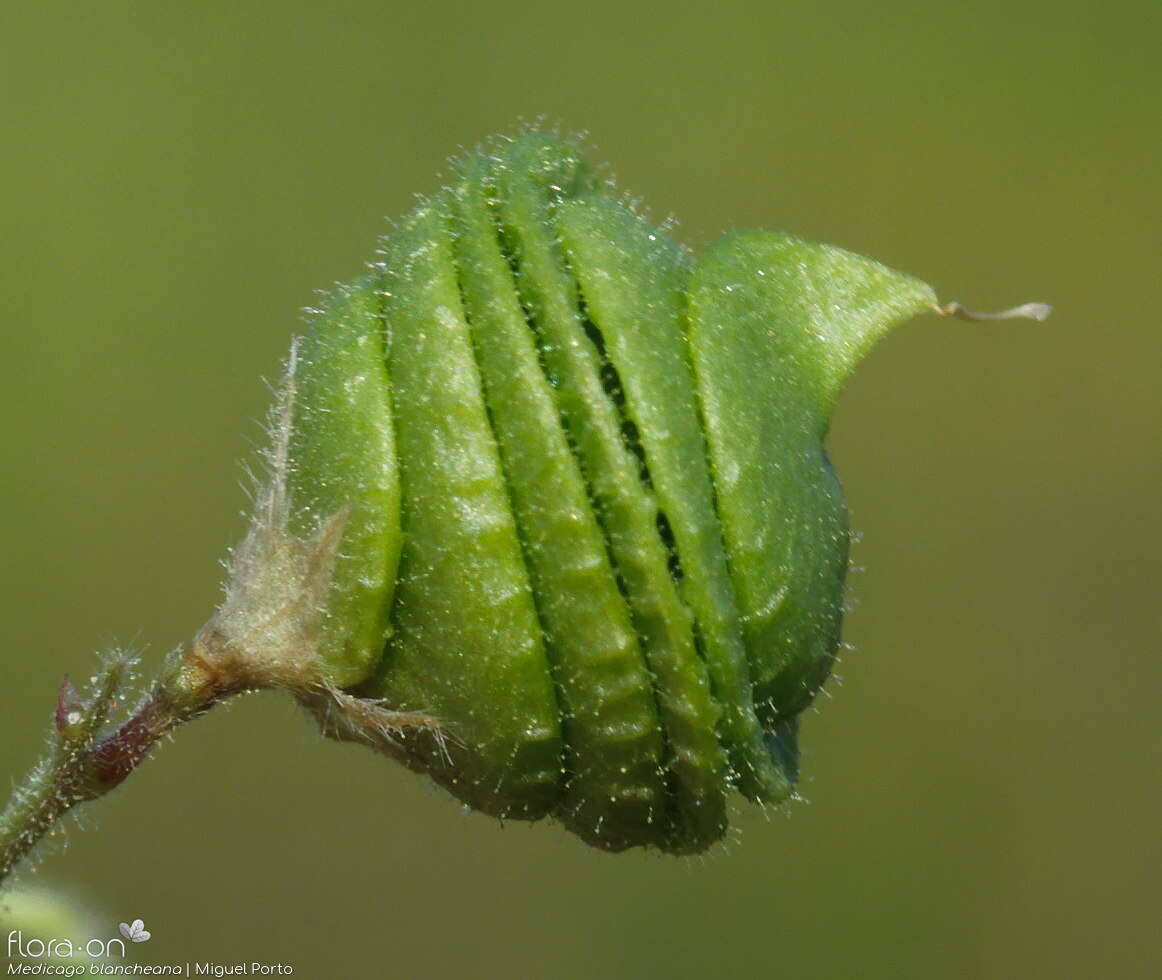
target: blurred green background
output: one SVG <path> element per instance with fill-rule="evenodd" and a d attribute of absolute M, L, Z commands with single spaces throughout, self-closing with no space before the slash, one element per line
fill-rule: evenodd
<path fill-rule="evenodd" d="M 38 872 L 115 922 L 141 916 L 155 939 L 130 955 L 140 962 L 263 960 L 293 964 L 301 977 L 1142 977 L 1159 975 L 1162 562 L 1159 305 L 1162 6 L 1142 1 L 750 4 L 589 3 L 155 2 L 48 2 L 0 8 L 2 331 L 0 569 L 0 774 L 14 779 L 37 757 L 61 673 L 86 677 L 102 644 L 147 644 L 147 665 L 193 632 L 218 599 L 219 561 L 244 528 L 241 460 L 252 459 L 272 380 L 314 289 L 359 272 L 386 220 L 434 187 L 450 153 L 541 114 L 567 131 L 586 130 L 595 157 L 695 248 L 734 227 L 767 226 L 850 247 L 934 283 L 943 297 L 987 309 L 1040 298 L 1058 306 L 1050 323 L 969 325 L 927 318 L 896 331 L 869 359 L 841 403 L 830 444 L 860 531 L 842 676 L 804 724 L 804 803 L 770 815 L 740 806 L 731 844 L 696 861 L 595 853 L 551 825 L 500 827 L 369 752 L 325 742 L 289 702 L 253 696 L 186 729 L 112 797 L 81 814 Z"/>

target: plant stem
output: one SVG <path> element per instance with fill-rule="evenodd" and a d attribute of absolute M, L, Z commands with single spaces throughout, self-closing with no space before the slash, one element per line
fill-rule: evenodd
<path fill-rule="evenodd" d="M 215 617 L 191 641 L 168 657 L 159 677 L 128 718 L 115 727 L 107 726 L 111 713 L 120 702 L 130 660 L 122 656 L 110 658 L 82 698 L 65 677 L 60 687 L 48 753 L 16 790 L 0 816 L 0 888 L 12 872 L 73 806 L 103 797 L 131 774 L 163 737 L 228 698 L 243 691 L 277 688 L 287 691 L 318 719 L 323 734 L 336 740 L 360 742 L 395 759 L 405 758 L 395 736 L 404 729 L 427 729 L 442 752 L 448 752 L 446 736 L 437 720 L 424 714 L 393 711 L 378 702 L 340 691 L 315 674 L 310 664 L 296 675 L 255 648 L 239 646 L 220 630 Z"/>
<path fill-rule="evenodd" d="M 10 802 L 0 817 L 0 883 L 70 808 L 86 798 L 87 772 L 94 744 L 113 704 L 126 667 L 126 661 L 119 659 L 111 662 L 97 679 L 87 703 L 81 703 L 67 677 L 61 682 L 49 753 L 32 771 L 23 785 L 17 787 Z"/>
<path fill-rule="evenodd" d="M 201 714 L 226 697 L 243 688 L 209 667 L 198 641 L 169 657 L 159 679 L 127 720 L 111 730 L 106 727 L 110 715 L 119 702 L 130 660 L 120 656 L 111 659 L 96 677 L 86 697 L 81 698 L 66 677 L 61 683 L 48 753 L 15 791 L 0 816 L 0 885 L 68 811 L 76 805 L 99 798 L 121 783 L 139 764 L 158 741 L 181 724 Z"/>

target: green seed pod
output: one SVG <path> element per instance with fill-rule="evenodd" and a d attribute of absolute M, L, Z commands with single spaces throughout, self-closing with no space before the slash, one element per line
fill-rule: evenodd
<path fill-rule="evenodd" d="M 647 845 L 677 854 L 702 851 L 723 836 L 730 788 L 761 804 L 788 798 L 798 775 L 797 719 L 828 676 L 839 640 L 849 536 L 841 490 L 822 446 L 830 414 L 847 375 L 880 334 L 937 303 L 929 286 L 842 250 L 764 231 L 727 236 L 696 259 L 624 205 L 585 165 L 573 145 L 538 133 L 460 162 L 451 186 L 422 203 L 385 239 L 375 271 L 332 295 L 298 352 L 288 460 L 290 529 L 304 537 L 337 511 L 347 514 L 318 646 L 325 683 L 398 711 L 430 715 L 439 725 L 400 728 L 395 752 L 474 808 L 499 816 L 533 820 L 550 814 L 588 842 L 608 850 Z"/>

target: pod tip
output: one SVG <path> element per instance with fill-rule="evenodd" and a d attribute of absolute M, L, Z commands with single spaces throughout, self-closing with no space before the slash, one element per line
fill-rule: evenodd
<path fill-rule="evenodd" d="M 944 317 L 953 317 L 969 321 L 992 321 L 1022 318 L 1043 321 L 1049 317 L 1053 309 L 1051 305 L 1039 302 L 1031 302 L 998 312 L 977 312 L 969 310 L 960 303 L 954 301 L 935 308 L 937 313 Z"/>

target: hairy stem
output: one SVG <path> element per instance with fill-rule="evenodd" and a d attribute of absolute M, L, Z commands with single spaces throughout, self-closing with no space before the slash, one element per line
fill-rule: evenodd
<path fill-rule="evenodd" d="M 122 782 L 144 759 L 158 741 L 181 724 L 201 714 L 226 697 L 245 688 L 237 677 L 224 670 L 221 656 L 209 657 L 201 636 L 185 648 L 170 656 L 157 681 L 128 719 L 113 728 L 108 725 L 109 717 L 122 699 L 129 660 L 121 656 L 110 659 L 96 677 L 85 697 L 79 695 L 66 677 L 60 687 L 48 752 L 13 794 L 0 816 L 0 885 L 68 811 L 79 804 L 100 798 Z"/>
<path fill-rule="evenodd" d="M 16 789 L 0 816 L 0 886 L 72 807 L 103 797 L 133 772 L 162 738 L 229 697 L 245 691 L 279 688 L 289 692 L 318 719 L 324 736 L 365 744 L 390 757 L 407 761 L 398 736 L 406 730 L 425 730 L 443 754 L 447 752 L 447 735 L 438 721 L 424 714 L 393 711 L 379 701 L 361 698 L 334 688 L 307 667 L 296 678 L 281 665 L 272 670 L 259 652 L 234 645 L 219 629 L 215 618 L 189 643 L 169 656 L 157 680 L 128 718 L 115 726 L 108 723 L 113 710 L 121 703 L 130 660 L 122 656 L 109 659 L 83 698 L 66 678 L 61 684 L 47 754 Z"/>
<path fill-rule="evenodd" d="M 122 659 L 110 663 L 97 680 L 87 704 L 81 704 L 67 677 L 60 686 L 50 748 L 46 757 L 34 768 L 22 786 L 18 786 L 0 818 L 0 883 L 70 808 L 88 797 L 87 788 L 91 750 L 111 708 L 126 667 Z"/>

